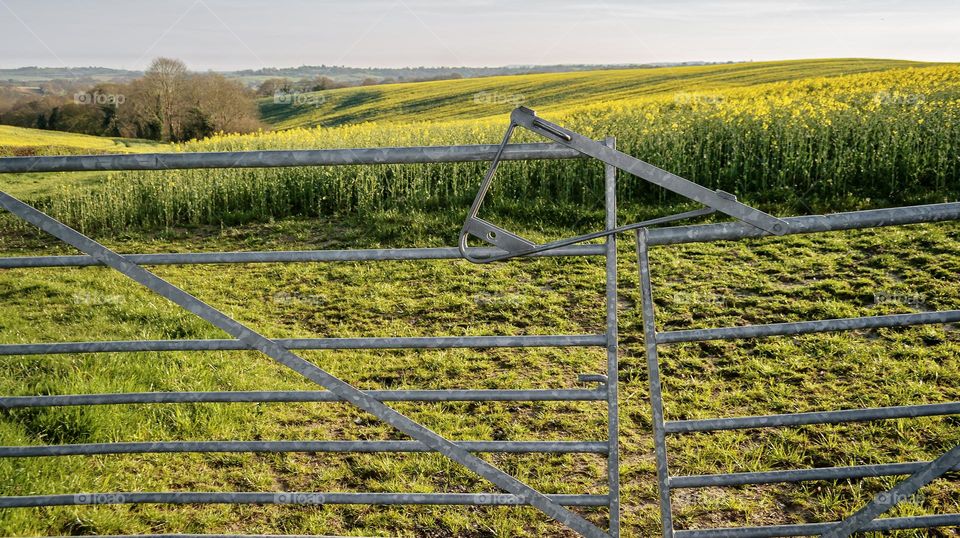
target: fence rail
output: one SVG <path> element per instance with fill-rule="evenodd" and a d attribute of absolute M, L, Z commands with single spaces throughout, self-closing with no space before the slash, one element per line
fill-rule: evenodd
<path fill-rule="evenodd" d="M 461 145 L 457 146 L 438 146 L 257 151 L 227 152 L 183 152 L 72 156 L 44 156 L 0 158 L 0 173 L 155 170 L 319 166 L 398 164 L 422 164 L 491 161 L 500 145 Z M 532 143 L 528 144 L 511 144 L 503 153 L 503 160 L 531 160 L 576 159 L 585 157 L 575 150 L 556 144 Z"/>

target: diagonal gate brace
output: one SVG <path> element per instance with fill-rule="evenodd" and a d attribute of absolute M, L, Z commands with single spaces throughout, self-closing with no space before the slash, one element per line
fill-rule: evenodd
<path fill-rule="evenodd" d="M 0 190 L 0 206 L 38 228 L 112 268 L 217 327 L 251 348 L 257 350 L 327 389 L 344 400 L 371 414 L 442 455 L 464 466 L 503 490 L 517 496 L 523 504 L 531 505 L 586 537 L 595 538 L 608 537 L 608 534 L 581 516 L 561 506 L 536 490 L 431 430 L 389 407 L 382 402 L 334 376 L 278 344 L 108 248 L 36 209 L 5 193 Z"/>
<path fill-rule="evenodd" d="M 960 446 L 959 444 L 909 477 L 905 479 L 888 491 L 876 495 L 874 499 L 860 510 L 835 526 L 829 531 L 822 534 L 822 538 L 845 538 L 856 532 L 860 531 L 880 515 L 914 494 L 921 488 L 945 474 L 960 463 Z"/>
<path fill-rule="evenodd" d="M 784 221 L 738 201 L 734 195 L 721 191 L 714 191 L 572 131 L 537 117 L 534 111 L 525 107 L 519 107 L 511 113 L 511 121 L 483 180 L 460 233 L 458 247 L 464 258 L 475 263 L 485 263 L 538 253 L 609 235 L 659 224 L 720 212 L 774 235 L 782 235 L 788 232 L 788 224 Z M 489 189 L 505 148 L 518 125 L 575 150 L 705 206 L 705 208 L 583 235 L 539 245 L 478 217 L 480 207 Z M 467 243 L 470 235 L 508 252 L 499 256 L 481 258 L 471 255 Z"/>

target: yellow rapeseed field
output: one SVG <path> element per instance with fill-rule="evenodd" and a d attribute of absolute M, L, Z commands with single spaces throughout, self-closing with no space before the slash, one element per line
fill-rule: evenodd
<path fill-rule="evenodd" d="M 620 149 L 707 186 L 732 192 L 754 203 L 813 208 L 858 201 L 901 202 L 956 196 L 960 178 L 960 66 L 892 68 L 884 71 L 692 91 L 675 91 L 564 108 L 552 107 L 542 115 L 592 137 L 616 136 Z M 39 203 L 60 217 L 85 229 L 233 222 L 298 215 L 321 215 L 409 207 L 428 208 L 460 206 L 473 196 L 485 164 L 472 164 L 154 172 L 116 174 L 97 189 L 64 186 Z M 180 145 L 177 151 L 203 151 L 498 143 L 514 103 L 506 103 L 489 117 L 449 121 L 396 121 L 219 136 Z M 599 167 L 587 161 L 509 163 L 497 180 L 497 200 L 530 208 L 557 206 L 593 207 L 602 199 Z M 664 194 L 627 175 L 621 179 L 621 198 L 625 204 L 664 201 Z M 517 140 L 536 140 L 528 133 Z"/>

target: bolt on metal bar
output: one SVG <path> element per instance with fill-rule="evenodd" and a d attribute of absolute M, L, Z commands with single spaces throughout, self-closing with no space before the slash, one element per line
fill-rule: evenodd
<path fill-rule="evenodd" d="M 0 508 L 22 508 L 26 507 L 137 504 L 155 503 L 160 504 L 277 504 L 300 505 L 367 504 L 376 505 L 477 505 L 517 506 L 529 504 L 525 497 L 511 494 L 493 493 L 334 493 L 322 492 L 147 492 L 139 493 L 111 492 L 107 493 L 86 493 L 0 497 Z M 598 495 L 555 494 L 545 496 L 553 502 L 563 506 L 607 506 L 607 496 Z"/>
<path fill-rule="evenodd" d="M 397 164 L 422 164 L 490 161 L 500 145 L 478 145 L 401 147 L 221 152 L 120 154 L 116 155 L 0 157 L 0 173 L 149 170 L 240 168 Z M 556 144 L 535 143 L 531 144 L 511 144 L 503 149 L 502 160 L 573 159 L 584 158 L 579 152 Z"/>
<path fill-rule="evenodd" d="M 667 453 L 663 403 L 658 353 L 658 344 L 655 320 L 655 306 L 653 300 L 646 229 L 639 229 L 636 233 L 636 243 L 641 291 L 642 317 L 652 413 L 652 421 L 662 529 L 663 538 L 671 538 L 674 534 L 669 480 L 670 481 Z"/>
<path fill-rule="evenodd" d="M 821 535 L 837 524 L 835 522 L 767 526 L 755 527 L 723 528 L 684 530 L 678 530 L 675 535 L 679 538 L 771 538 L 795 536 L 812 536 Z M 863 531 L 873 531 L 878 532 L 896 530 L 955 526 L 960 525 L 960 513 L 956 514 L 932 515 L 889 518 L 876 520 L 863 527 Z"/>
<path fill-rule="evenodd" d="M 960 463 L 960 446 L 959 444 L 935 460 L 927 464 L 921 469 L 889 490 L 875 496 L 873 500 L 861 509 L 823 534 L 823 538 L 845 538 L 863 529 L 866 525 L 891 508 L 914 494 L 920 489 L 949 471 Z"/>
<path fill-rule="evenodd" d="M 0 409 L 36 407 L 102 405 L 133 404 L 206 403 L 339 402 L 345 401 L 331 391 L 228 391 L 224 392 L 153 392 L 23 396 L 0 396 Z M 363 392 L 381 401 L 404 402 L 523 402 L 546 401 L 604 401 L 608 398 L 606 388 L 592 389 L 529 389 L 525 390 L 489 389 L 390 390 L 372 390 Z"/>
<path fill-rule="evenodd" d="M 369 349 L 424 349 L 530 347 L 597 347 L 606 345 L 606 335 L 522 335 L 518 336 L 462 336 L 440 337 L 387 337 L 274 339 L 274 341 L 289 349 L 306 350 Z M 137 352 L 210 351 L 247 350 L 251 348 L 236 340 L 218 339 L 196 340 L 145 340 L 12 344 L 0 344 L 0 355 L 39 355 L 93 353 Z"/>
<path fill-rule="evenodd" d="M 782 218 L 787 224 L 787 235 L 858 229 L 960 220 L 960 202 L 945 203 L 859 211 L 822 215 L 800 216 Z M 752 226 L 736 222 L 714 224 L 679 226 L 651 229 L 648 236 L 649 246 L 660 245 L 739 240 L 744 239 L 762 237 L 770 235 Z"/>
<path fill-rule="evenodd" d="M 500 488 L 519 497 L 554 519 L 590 538 L 603 538 L 606 533 L 581 516 L 561 506 L 534 489 L 434 432 L 286 349 L 159 277 L 71 228 L 0 190 L 0 205 L 15 215 L 86 254 L 93 256 L 102 262 L 224 331 L 239 340 L 340 396 L 354 405 L 474 472 Z"/>
<path fill-rule="evenodd" d="M 732 327 L 669 331 L 658 333 L 659 342 L 666 344 L 672 343 L 738 339 L 805 334 L 811 333 L 897 327 L 927 324 L 936 324 L 960 322 L 960 310 L 888 315 L 781 323 Z"/>
<path fill-rule="evenodd" d="M 948 403 L 900 406 L 830 411 L 820 411 L 773 415 L 750 416 L 694 420 L 668 421 L 666 425 L 666 432 L 671 434 L 682 433 L 789 426 L 795 426 L 817 424 L 831 424 L 890 419 L 960 414 L 960 402 L 950 402 Z"/>
<path fill-rule="evenodd" d="M 309 453 L 336 453 L 347 452 L 366 453 L 389 452 L 433 452 L 430 448 L 418 441 L 389 441 L 182 441 L 95 443 L 83 444 L 16 446 L 0 446 L 0 458 L 11 458 L 119 454 L 256 452 L 275 453 L 304 452 Z M 573 441 L 452 441 L 469 452 L 528 453 L 585 453 L 606 454 L 608 450 L 607 442 Z"/>
<path fill-rule="evenodd" d="M 930 462 L 880 464 L 820 468 L 771 471 L 674 476 L 670 480 L 670 487 L 674 489 L 710 487 L 718 487 L 810 481 L 824 481 L 912 474 L 924 468 Z M 953 470 L 960 470 L 960 466 L 955 466 Z"/>
<path fill-rule="evenodd" d="M 230 252 L 134 254 L 122 254 L 126 259 L 139 265 L 174 265 L 254 263 L 311 263 L 377 261 L 452 260 L 464 259 L 456 247 L 423 248 L 291 251 Z M 97 266 L 103 264 L 90 256 L 82 255 L 0 257 L 0 269 L 81 266 Z M 587 244 L 569 246 L 535 254 L 533 257 L 601 256 L 606 252 L 603 244 Z M 501 255 L 507 252 L 497 248 L 471 248 L 471 254 L 479 258 L 487 258 Z"/>
<path fill-rule="evenodd" d="M 605 283 L 606 333 L 606 379 L 608 426 L 608 444 L 607 465 L 610 502 L 609 507 L 609 533 L 612 538 L 618 538 L 620 534 L 620 501 L 619 424 L 618 385 L 619 374 L 618 357 L 618 328 L 617 251 L 616 235 L 611 234 L 606 237 Z M 605 230 L 613 230 L 617 225 L 617 201 L 616 190 L 617 168 L 605 163 L 604 170 L 605 213 Z M 615 149 L 617 140 L 613 137 L 609 137 L 604 140 L 604 146 Z"/>

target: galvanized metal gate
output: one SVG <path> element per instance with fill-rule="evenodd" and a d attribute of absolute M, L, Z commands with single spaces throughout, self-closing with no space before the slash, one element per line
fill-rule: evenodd
<path fill-rule="evenodd" d="M 739 417 L 666 421 L 659 370 L 658 349 L 661 345 L 689 342 L 759 338 L 837 331 L 848 331 L 960 322 L 960 310 L 955 310 L 730 327 L 680 330 L 657 332 L 648 252 L 649 246 L 724 240 L 736 240 L 759 235 L 752 229 L 724 224 L 637 231 L 637 250 L 643 307 L 643 326 L 650 388 L 663 536 L 708 538 L 805 536 L 818 535 L 831 538 L 847 536 L 859 531 L 881 531 L 952 526 L 960 525 L 960 513 L 875 519 L 894 506 L 908 499 L 921 488 L 952 470 L 960 470 L 960 444 L 933 461 L 685 476 L 671 476 L 668 465 L 667 436 L 678 436 L 685 433 L 843 423 L 960 414 L 960 402 Z M 910 475 L 894 488 L 876 495 L 870 503 L 840 522 L 832 522 L 752 527 L 674 530 L 670 491 L 674 489 L 736 486 L 811 481 L 828 481 L 893 475 Z M 809 233 L 960 219 L 960 203 L 932 205 L 785 219 L 792 233 Z"/>
<path fill-rule="evenodd" d="M 0 158 L 0 173 L 349 165 L 492 161 L 492 165 L 465 224 L 459 248 L 433 248 L 172 254 L 119 254 L 1 191 L 0 206 L 85 254 L 77 256 L 0 257 L 0 268 L 108 266 L 230 334 L 233 340 L 186 340 L 0 344 L 0 355 L 255 349 L 327 389 L 323 391 L 94 394 L 0 397 L 1 408 L 146 403 L 221 402 L 349 402 L 410 436 L 410 441 L 265 441 L 126 443 L 0 447 L 0 458 L 131 453 L 202 452 L 437 452 L 483 477 L 505 493 L 449 493 L 187 492 L 89 493 L 0 497 L 0 508 L 113 503 L 248 503 L 530 505 L 585 537 L 620 536 L 617 373 L 618 369 L 616 233 L 636 230 L 645 341 L 664 536 L 749 537 L 809 535 L 847 536 L 856 531 L 960 525 L 960 514 L 874 520 L 889 507 L 960 464 L 960 446 L 931 462 L 696 476 L 671 476 L 668 471 L 667 435 L 728 429 L 792 426 L 960 413 L 960 403 L 685 421 L 665 421 L 657 350 L 660 345 L 704 340 L 746 338 L 960 321 L 960 310 L 755 326 L 656 332 L 648 252 L 650 246 L 953 220 L 960 220 L 960 203 L 778 219 L 744 206 L 725 193 L 715 193 L 615 150 L 612 138 L 600 144 L 518 108 L 502 145 L 217 153 Z M 605 256 L 606 330 L 604 334 L 523 336 L 268 339 L 145 269 L 149 265 L 462 259 L 482 263 L 519 256 Z M 606 374 L 586 376 L 581 380 L 599 384 L 595 389 L 520 390 L 423 390 L 361 391 L 296 355 L 292 350 L 523 347 L 562 347 L 593 346 L 606 349 Z M 500 160 L 580 158 L 586 156 L 605 162 L 605 230 L 538 246 L 477 217 L 477 211 Z M 907 474 L 911 476 L 842 522 L 764 527 L 673 531 L 671 489 Z M 568 442 L 448 440 L 385 405 L 392 401 L 594 401 L 606 403 L 608 435 L 606 440 Z M 609 491 L 604 495 L 545 495 L 476 456 L 476 452 L 549 453 L 574 452 L 606 454 Z M 705 205 L 705 209 L 619 227 L 616 218 L 616 169 L 624 170 Z M 737 218 L 741 222 L 648 229 L 654 225 L 717 212 Z M 521 126 L 553 140 L 555 144 L 507 144 L 514 126 Z M 602 529 L 571 510 L 570 506 L 608 507 L 608 528 Z M 467 235 L 487 241 L 492 248 L 467 247 Z M 575 244 L 606 236 L 606 244 Z"/>
<path fill-rule="evenodd" d="M 89 394 L 18 397 L 0 396 L 1 408 L 148 403 L 217 402 L 349 402 L 408 435 L 411 441 L 321 441 L 299 442 L 269 441 L 118 443 L 0 447 L 0 458 L 131 453 L 213 452 L 436 452 L 468 468 L 506 493 L 497 493 L 249 492 L 108 492 L 0 497 L 0 508 L 123 503 L 415 504 L 468 505 L 531 505 L 582 535 L 594 537 L 619 535 L 619 481 L 617 403 L 617 372 L 616 245 L 613 236 L 605 244 L 579 245 L 542 254 L 549 256 L 605 256 L 606 333 L 600 334 L 521 336 L 269 339 L 150 272 L 143 266 L 173 264 L 311 262 L 461 259 L 457 248 L 419 248 L 323 251 L 121 255 L 7 194 L 0 192 L 0 207 L 81 251 L 83 256 L 6 257 L 0 260 L 0 268 L 23 268 L 103 265 L 115 270 L 228 333 L 235 340 L 126 341 L 13 344 L 0 345 L 0 355 L 255 349 L 328 390 L 303 392 L 236 392 Z M 585 375 L 580 381 L 597 388 L 542 390 L 420 390 L 362 391 L 296 355 L 294 349 L 409 349 L 591 346 L 606 350 L 606 374 Z M 577 441 L 450 441 L 384 404 L 393 401 L 430 402 L 467 401 L 595 401 L 607 407 L 608 439 Z M 498 146 L 429 147 L 222 153 L 0 158 L 0 173 L 96 170 L 162 170 L 190 168 L 259 167 L 465 162 L 491 160 Z M 478 452 L 541 453 L 595 453 L 607 456 L 609 487 L 605 495 L 545 495 L 473 454 Z M 516 144 L 501 151 L 503 160 L 580 158 L 578 152 L 548 144 Z M 616 216 L 615 174 L 609 166 L 605 176 L 606 224 L 612 227 Z M 607 530 L 598 527 L 568 507 L 607 507 L 611 516 Z M 498 249 L 476 249 L 477 256 L 499 254 Z"/>

